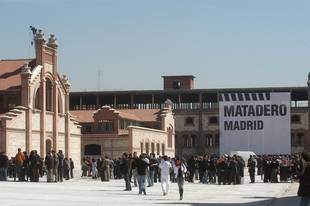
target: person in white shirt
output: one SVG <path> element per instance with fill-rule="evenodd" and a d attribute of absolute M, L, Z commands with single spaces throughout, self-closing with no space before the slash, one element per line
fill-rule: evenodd
<path fill-rule="evenodd" d="M 169 163 L 168 158 L 167 156 L 163 156 L 163 159 L 159 165 L 159 167 L 161 170 L 161 185 L 163 193 L 163 194 L 165 197 L 168 193 L 169 187 L 169 183 L 170 169 L 172 166 L 170 162 Z"/>

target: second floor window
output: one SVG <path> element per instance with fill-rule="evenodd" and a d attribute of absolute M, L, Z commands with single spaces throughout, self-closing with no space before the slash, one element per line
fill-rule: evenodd
<path fill-rule="evenodd" d="M 213 116 L 209 118 L 209 123 L 212 124 L 218 124 L 218 118 L 215 116 Z"/>
<path fill-rule="evenodd" d="M 108 120 L 100 120 L 98 123 L 98 130 L 100 131 L 107 132 L 114 131 L 113 124 L 113 122 Z"/>
<path fill-rule="evenodd" d="M 291 118 L 291 122 L 294 123 L 300 123 L 301 122 L 300 117 L 299 115 L 292 115 Z"/>
<path fill-rule="evenodd" d="M 186 117 L 185 121 L 185 125 L 193 125 L 194 123 L 194 118 L 192 117 Z"/>

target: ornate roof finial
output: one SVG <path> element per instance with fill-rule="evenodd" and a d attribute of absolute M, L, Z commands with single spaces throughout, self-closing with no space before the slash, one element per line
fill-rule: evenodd
<path fill-rule="evenodd" d="M 169 99 L 167 99 L 164 103 L 164 108 L 171 109 L 172 109 L 173 102 Z"/>
<path fill-rule="evenodd" d="M 62 80 L 67 89 L 69 89 L 71 85 L 68 79 L 67 75 L 63 75 Z"/>
<path fill-rule="evenodd" d="M 22 69 L 21 71 L 21 75 L 31 75 L 32 73 L 30 69 L 31 69 L 28 64 L 29 63 L 25 63 L 25 64 Z"/>
<path fill-rule="evenodd" d="M 44 34 L 42 30 L 40 29 L 36 32 L 35 36 L 35 40 L 44 40 Z"/>
<path fill-rule="evenodd" d="M 54 34 L 50 34 L 50 39 L 49 37 L 47 45 L 52 48 L 56 49 L 58 46 L 57 42 L 56 41 L 55 35 Z"/>

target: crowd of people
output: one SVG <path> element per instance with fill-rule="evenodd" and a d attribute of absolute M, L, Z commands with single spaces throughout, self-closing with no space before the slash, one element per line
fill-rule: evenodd
<path fill-rule="evenodd" d="M 186 160 L 178 158 L 170 158 L 166 156 L 157 157 L 153 154 L 142 154 L 138 156 L 137 153 L 130 154 L 124 153 L 120 159 L 112 160 L 107 157 L 96 159 L 84 158 L 82 168 L 84 176 L 91 176 L 95 178 L 101 177 L 101 181 L 108 181 L 112 178 L 117 179 L 124 178 L 125 182 L 125 191 L 132 191 L 132 186 L 139 187 L 139 194 L 146 194 L 146 187 L 152 187 L 156 182 L 160 182 L 162 187 L 163 195 L 167 195 L 169 188 L 169 182 L 174 182 L 178 183 L 181 200 L 183 197 L 183 186 L 185 180 L 190 183 L 199 182 L 206 184 L 242 184 L 244 181 L 244 176 L 245 168 L 247 167 L 251 183 L 255 183 L 255 175 L 261 177 L 261 181 L 273 183 L 294 181 L 303 169 L 303 164 L 300 155 L 276 155 L 250 156 L 247 160 L 243 160 L 240 156 L 235 156 L 224 155 L 219 157 L 215 155 L 193 156 Z"/>
<path fill-rule="evenodd" d="M 221 184 L 225 185 L 236 184 L 243 184 L 245 168 L 249 174 L 251 183 L 255 183 L 255 177 L 259 176 L 263 182 L 275 183 L 292 181 L 299 178 L 305 169 L 302 159 L 306 159 L 301 155 L 273 155 L 251 156 L 246 160 L 236 155 L 231 156 L 227 155 L 219 156 L 214 155 L 196 156 L 192 156 L 186 160 L 182 158 L 171 158 L 166 156 L 156 157 L 155 154 L 138 154 L 135 152 L 132 154 L 123 153 L 122 157 L 112 160 L 106 156 L 99 158 L 83 158 L 81 167 L 82 171 L 81 177 L 91 177 L 95 179 L 99 178 L 103 181 L 110 181 L 110 179 L 125 179 L 125 191 L 132 191 L 132 186 L 139 187 L 139 194 L 146 194 L 146 187 L 152 187 L 155 183 L 160 182 L 164 196 L 168 194 L 170 182 L 178 183 L 180 198 L 182 200 L 184 191 L 183 186 L 185 181 L 190 183 L 199 182 L 205 184 Z M 31 151 L 29 155 L 18 148 L 16 155 L 10 159 L 4 153 L 0 153 L 0 181 L 6 181 L 9 176 L 15 181 L 27 181 L 38 182 L 40 177 L 46 176 L 47 182 L 61 182 L 65 179 L 68 180 L 74 176 L 73 172 L 74 164 L 71 158 L 66 158 L 60 149 L 57 153 L 54 151 L 48 151 L 44 159 L 40 157 L 36 150 Z"/>
<path fill-rule="evenodd" d="M 74 161 L 70 158 L 65 158 L 62 151 L 60 149 L 57 154 L 55 151 L 48 151 L 45 158 L 40 157 L 36 150 L 31 151 L 28 156 L 27 152 L 22 152 L 20 148 L 19 148 L 15 156 L 10 159 L 4 153 L 0 153 L 0 181 L 7 181 L 9 177 L 16 181 L 25 181 L 38 182 L 40 177 L 46 176 L 47 182 L 61 182 L 65 179 L 68 180 L 73 177 Z"/>

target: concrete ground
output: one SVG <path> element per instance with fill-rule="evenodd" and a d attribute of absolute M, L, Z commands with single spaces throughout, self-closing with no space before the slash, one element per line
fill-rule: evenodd
<path fill-rule="evenodd" d="M 133 191 L 123 191 L 124 187 L 124 180 L 112 180 L 109 182 L 102 182 L 98 180 L 86 179 L 75 179 L 59 183 L 46 183 L 44 177 L 39 183 L 21 182 L 0 182 L 0 206 L 31 206 L 35 205 L 44 206 L 96 206 L 111 205 L 115 206 L 120 205 L 147 205 L 170 206 L 168 205 L 201 206 L 203 205 L 210 206 L 298 206 L 299 200 L 296 196 L 296 192 L 298 187 L 298 183 L 278 183 L 276 184 L 259 182 L 254 184 L 248 183 L 248 177 L 245 181 L 246 183 L 242 185 L 208 185 L 197 183 L 185 183 L 185 188 L 184 199 L 180 202 L 178 194 L 177 184 L 171 182 L 168 196 L 163 196 L 161 190 L 160 183 L 155 183 L 155 186 L 146 189 L 147 195 L 138 195 L 138 188 L 133 187 Z"/>

